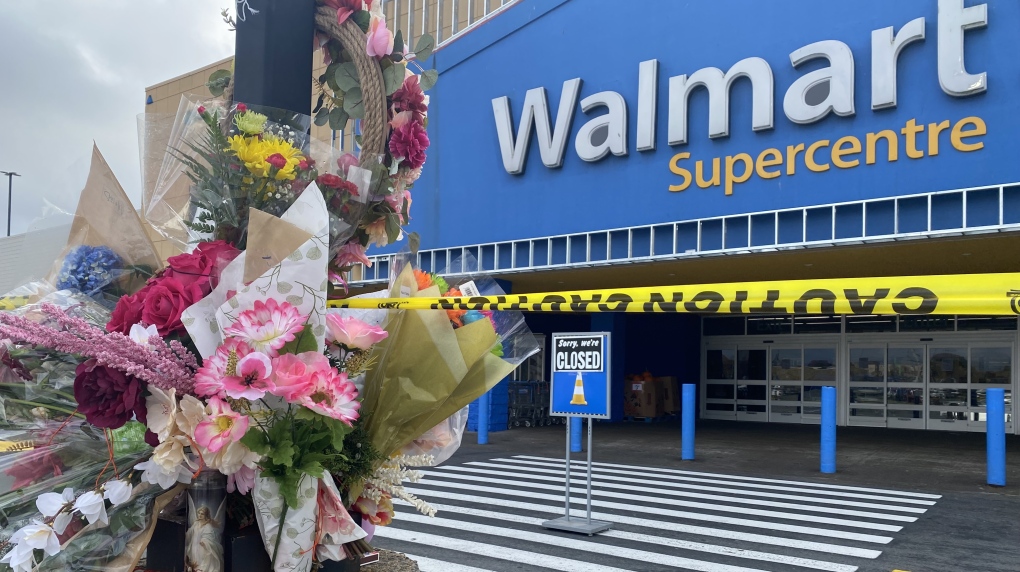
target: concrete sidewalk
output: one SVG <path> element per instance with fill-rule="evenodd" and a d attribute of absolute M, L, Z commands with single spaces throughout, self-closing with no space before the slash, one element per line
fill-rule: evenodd
<path fill-rule="evenodd" d="M 985 437 L 984 433 L 970 433 L 853 427 L 838 427 L 837 432 L 837 472 L 828 476 L 819 472 L 819 427 L 815 425 L 762 424 L 699 420 L 696 430 L 696 461 L 680 461 L 680 421 L 673 420 L 651 423 L 595 423 L 593 457 L 596 461 L 669 467 L 771 478 L 785 478 L 909 490 L 949 492 L 982 492 L 1020 497 L 1020 437 L 1007 435 L 1007 487 L 986 486 Z M 563 457 L 565 445 L 565 426 L 537 427 L 489 433 L 490 445 L 477 446 L 477 433 L 466 433 L 464 445 L 450 462 L 460 462 L 521 454 Z M 572 457 L 579 460 L 585 458 L 582 452 Z"/>

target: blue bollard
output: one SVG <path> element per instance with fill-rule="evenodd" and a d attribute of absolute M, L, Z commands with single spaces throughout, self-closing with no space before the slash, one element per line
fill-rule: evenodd
<path fill-rule="evenodd" d="M 570 424 L 571 446 L 571 453 L 577 453 L 582 451 L 582 430 L 583 422 L 581 417 L 572 416 L 567 419 Z"/>
<path fill-rule="evenodd" d="M 490 392 L 488 391 L 479 397 L 478 404 L 478 433 L 477 437 L 479 445 L 483 445 L 488 444 L 489 421 L 490 413 Z"/>
<path fill-rule="evenodd" d="M 821 424 L 821 458 L 820 469 L 822 473 L 836 473 L 836 419 L 837 415 L 836 400 L 836 388 L 832 386 L 822 386 Z"/>
<path fill-rule="evenodd" d="M 986 413 L 987 479 L 987 484 L 995 486 L 1006 486 L 1005 422 L 1004 389 L 996 388 L 986 390 Z"/>
<path fill-rule="evenodd" d="M 682 423 L 681 446 L 681 460 L 694 460 L 695 456 L 695 416 L 696 388 L 695 384 L 683 384 L 682 389 Z"/>

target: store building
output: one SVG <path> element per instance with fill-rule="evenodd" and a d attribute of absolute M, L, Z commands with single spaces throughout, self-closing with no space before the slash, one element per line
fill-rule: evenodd
<path fill-rule="evenodd" d="M 415 185 L 411 229 L 421 234 L 420 267 L 459 272 L 458 260 L 474 258 L 479 269 L 506 281 L 514 293 L 678 284 L 1020 271 L 1020 143 L 1020 103 L 1020 3 L 986 0 L 816 2 L 812 0 L 629 3 L 593 0 L 444 1 L 388 1 L 391 24 L 413 37 L 425 29 L 447 31 L 431 63 L 441 72 L 430 103 L 430 155 L 422 179 Z M 699 384 L 699 417 L 740 421 L 818 423 L 821 384 L 838 386 L 840 425 L 983 431 L 985 389 L 1002 386 L 1010 397 L 1018 388 L 1018 316 L 808 316 L 748 299 L 748 316 L 636 314 L 529 314 L 528 321 L 535 333 L 596 330 L 613 332 L 613 377 L 622 398 L 625 374 L 647 371 Z M 352 275 L 357 288 L 374 288 L 388 279 L 389 251 Z M 1020 432 L 1008 404 L 1009 432 Z"/>

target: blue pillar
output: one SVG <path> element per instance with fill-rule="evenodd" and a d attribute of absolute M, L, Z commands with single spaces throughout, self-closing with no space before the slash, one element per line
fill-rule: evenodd
<path fill-rule="evenodd" d="M 610 361 L 611 421 L 622 421 L 625 390 L 625 358 L 626 354 L 625 321 L 626 315 L 622 313 L 608 312 L 604 313 L 592 313 L 591 318 L 591 332 L 610 332 Z"/>
<path fill-rule="evenodd" d="M 986 389 L 986 412 L 987 484 L 995 486 L 1006 486 L 1006 480 L 1004 388 Z"/>
<path fill-rule="evenodd" d="M 573 416 L 568 418 L 568 422 L 570 423 L 571 449 L 571 453 L 578 453 L 582 451 L 582 433 L 583 421 L 581 417 Z"/>
<path fill-rule="evenodd" d="M 822 391 L 821 424 L 821 458 L 820 469 L 822 473 L 836 473 L 836 418 L 837 414 L 836 401 L 836 388 L 832 386 L 823 386 Z"/>
<path fill-rule="evenodd" d="M 479 397 L 478 404 L 478 424 L 477 439 L 479 445 L 483 445 L 488 444 L 489 421 L 490 413 L 490 390 Z"/>
<path fill-rule="evenodd" d="M 696 384 L 683 384 L 682 391 L 682 441 L 681 460 L 694 460 L 695 456 L 695 446 Z"/>

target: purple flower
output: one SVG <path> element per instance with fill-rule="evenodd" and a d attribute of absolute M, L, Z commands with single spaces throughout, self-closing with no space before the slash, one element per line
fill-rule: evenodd
<path fill-rule="evenodd" d="M 393 131 L 389 143 L 389 149 L 394 157 L 402 158 L 404 164 L 410 169 L 417 169 L 424 164 L 426 156 L 425 151 L 429 146 L 430 142 L 426 132 L 419 123 L 412 121 Z"/>
<path fill-rule="evenodd" d="M 78 366 L 73 386 L 75 399 L 78 403 L 78 411 L 85 415 L 87 422 L 97 427 L 115 429 L 123 426 L 138 411 L 140 417 L 144 416 L 145 405 L 143 384 L 135 377 L 99 364 L 96 359 L 89 359 Z"/>

